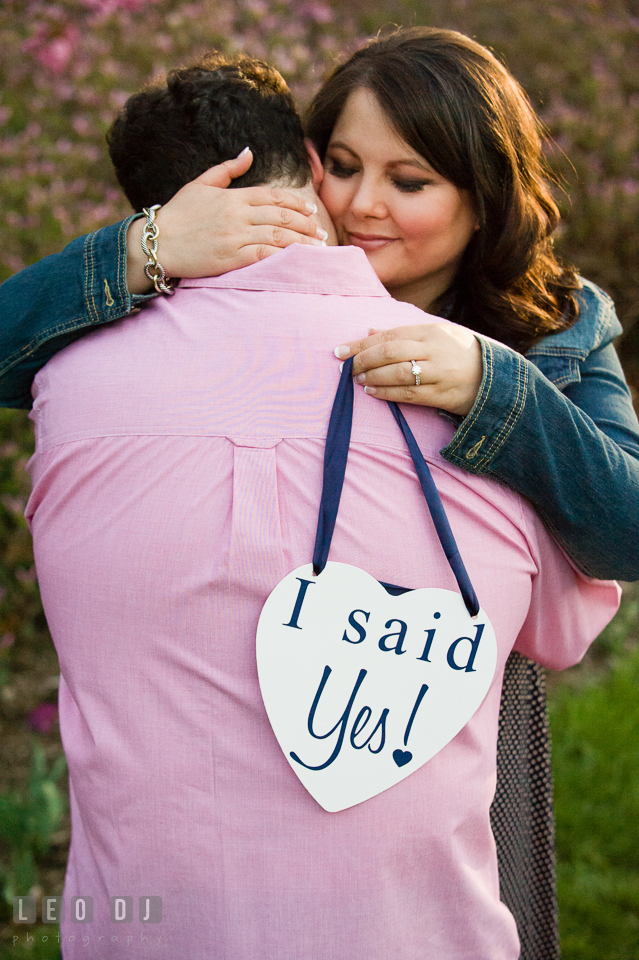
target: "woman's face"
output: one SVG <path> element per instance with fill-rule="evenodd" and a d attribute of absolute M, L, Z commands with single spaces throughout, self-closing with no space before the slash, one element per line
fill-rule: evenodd
<path fill-rule="evenodd" d="M 454 277 L 464 251 L 477 226 L 477 217 L 469 192 L 458 188 L 435 171 L 422 156 L 400 138 L 388 121 L 373 93 L 361 87 L 350 95 L 333 131 L 324 161 L 325 173 L 320 195 L 335 225 L 340 245 L 357 245 L 363 249 L 380 280 L 394 297 L 426 309 L 448 288 Z"/>

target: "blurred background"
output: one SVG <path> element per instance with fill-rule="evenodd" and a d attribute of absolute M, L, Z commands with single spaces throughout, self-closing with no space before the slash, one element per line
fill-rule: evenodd
<path fill-rule="evenodd" d="M 461 30 L 491 48 L 523 85 L 547 128 L 546 153 L 564 188 L 556 194 L 565 220 L 557 243 L 561 255 L 612 295 L 625 331 L 618 348 L 636 397 L 639 386 L 639 0 L 368 0 L 59 0 L 4 0 L 0 5 L 0 164 L 0 280 L 84 234 L 130 213 L 111 172 L 103 136 L 118 109 L 146 80 L 208 50 L 241 51 L 269 60 L 283 72 L 302 108 L 334 63 L 368 37 L 387 26 L 425 24 Z M 637 960 L 639 953 L 639 593 L 637 585 L 625 585 L 622 610 L 580 667 L 550 678 L 557 818 L 562 949 L 565 960 Z M 30 487 L 25 468 L 33 443 L 27 414 L 0 410 L 0 957 L 58 957 L 55 927 L 24 927 L 10 923 L 13 894 L 61 894 L 69 835 L 66 777 L 57 723 L 57 661 L 40 604 L 29 537 L 23 514 Z"/>

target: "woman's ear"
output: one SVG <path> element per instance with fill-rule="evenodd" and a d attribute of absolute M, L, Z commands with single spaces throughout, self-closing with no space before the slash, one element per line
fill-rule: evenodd
<path fill-rule="evenodd" d="M 324 173 L 323 166 L 314 144 L 308 137 L 304 139 L 305 144 L 311 168 L 314 190 L 318 192 L 324 177 Z"/>

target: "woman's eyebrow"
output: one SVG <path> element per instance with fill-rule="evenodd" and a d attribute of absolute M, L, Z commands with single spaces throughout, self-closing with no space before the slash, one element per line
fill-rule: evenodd
<path fill-rule="evenodd" d="M 388 169 L 394 169 L 401 166 L 410 166 L 419 168 L 425 174 L 434 176 L 435 172 L 428 162 L 419 158 L 406 157 L 404 158 L 399 158 L 390 162 L 386 165 Z M 358 160 L 359 156 L 355 150 L 343 141 L 336 140 L 328 143 L 327 151 L 333 149 L 340 149 L 345 151 Z"/>
<path fill-rule="evenodd" d="M 327 150 L 336 148 L 345 150 L 355 157 L 358 157 L 358 154 L 350 147 L 342 141 L 331 141 L 328 145 Z"/>
<path fill-rule="evenodd" d="M 416 158 L 403 158 L 388 163 L 388 167 L 392 169 L 401 166 L 407 166 L 416 167 L 426 174 L 431 175 L 435 174 L 433 168 L 429 165 L 427 161 Z"/>

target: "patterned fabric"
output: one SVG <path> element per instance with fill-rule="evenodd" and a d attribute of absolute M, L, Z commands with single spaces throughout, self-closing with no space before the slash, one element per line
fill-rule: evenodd
<path fill-rule="evenodd" d="M 508 658 L 504 677 L 499 724 L 497 789 L 491 811 L 491 824 L 497 843 L 501 897 L 516 919 L 521 945 L 521 960 L 560 960 L 555 870 L 554 824 L 549 726 L 546 707 L 545 672 L 539 665 L 515 652 Z"/>

